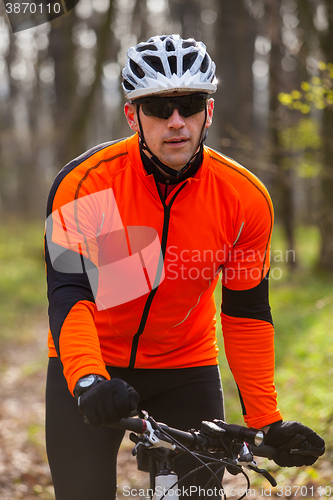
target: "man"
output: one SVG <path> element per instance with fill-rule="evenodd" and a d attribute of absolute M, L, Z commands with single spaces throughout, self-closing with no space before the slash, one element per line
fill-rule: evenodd
<path fill-rule="evenodd" d="M 203 141 L 212 122 L 214 100 L 209 96 L 216 91 L 215 66 L 202 43 L 172 35 L 153 38 L 130 49 L 123 73 L 123 87 L 128 101 L 125 105 L 126 118 L 135 135 L 126 139 L 100 145 L 72 161 L 59 173 L 50 191 L 46 237 L 46 256 L 50 309 L 50 359 L 47 388 L 47 448 L 57 500 L 106 500 L 114 497 L 116 489 L 116 455 L 124 433 L 102 425 L 130 415 L 136 408 L 147 410 L 155 419 L 183 429 L 198 428 L 201 421 L 224 417 L 222 392 L 217 362 L 214 290 L 222 270 L 222 324 L 227 358 L 239 390 L 246 425 L 266 429 L 268 443 L 277 447 L 289 442 L 297 434 L 303 434 L 305 446 L 324 449 L 323 440 L 310 429 L 297 422 L 284 422 L 277 407 L 274 383 L 274 334 L 268 298 L 269 246 L 273 223 L 273 209 L 267 190 L 254 175 L 232 160 L 204 146 Z M 313 464 L 316 455 L 290 455 L 287 444 L 274 458 L 282 466 Z M 181 477 L 192 467 L 186 459 L 177 459 L 174 464 Z"/>

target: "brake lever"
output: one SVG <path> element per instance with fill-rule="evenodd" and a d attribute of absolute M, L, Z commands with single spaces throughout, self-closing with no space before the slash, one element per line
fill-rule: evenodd
<path fill-rule="evenodd" d="M 267 479 L 270 484 L 274 487 L 277 486 L 277 483 L 273 476 L 266 470 L 264 469 L 260 469 L 256 466 L 250 465 L 245 466 L 255 472 L 260 474 Z"/>

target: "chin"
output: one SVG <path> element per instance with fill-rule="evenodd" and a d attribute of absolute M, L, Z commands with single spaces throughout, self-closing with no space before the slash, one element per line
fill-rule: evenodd
<path fill-rule="evenodd" d="M 177 163 L 167 158 L 164 159 L 166 160 L 161 159 L 161 161 L 171 168 L 176 170 L 178 171 L 180 170 L 187 164 L 191 157 L 186 156 L 184 159 L 179 159 L 177 162 Z"/>

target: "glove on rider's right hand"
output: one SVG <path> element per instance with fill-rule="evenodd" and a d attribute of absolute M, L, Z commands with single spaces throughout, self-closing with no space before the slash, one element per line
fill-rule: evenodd
<path fill-rule="evenodd" d="M 139 396 L 133 387 L 122 380 L 114 377 L 113 379 L 100 382 L 80 396 L 79 401 L 79 407 L 90 424 L 95 427 L 118 421 L 122 418 L 126 418 L 130 416 L 132 412 L 136 410 L 139 400 Z"/>
<path fill-rule="evenodd" d="M 279 421 L 272 424 L 265 437 L 265 444 L 272 446 L 277 449 L 273 456 L 273 460 L 281 467 L 288 467 L 308 465 L 312 465 L 325 451 L 325 441 L 316 433 L 313 430 L 297 421 L 287 421 L 283 422 Z"/>

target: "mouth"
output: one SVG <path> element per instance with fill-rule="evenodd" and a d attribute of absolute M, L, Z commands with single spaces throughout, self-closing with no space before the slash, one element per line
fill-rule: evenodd
<path fill-rule="evenodd" d="M 185 144 L 188 140 L 189 139 L 185 137 L 182 137 L 178 138 L 172 138 L 164 141 L 167 145 L 176 146 L 180 146 Z"/>

